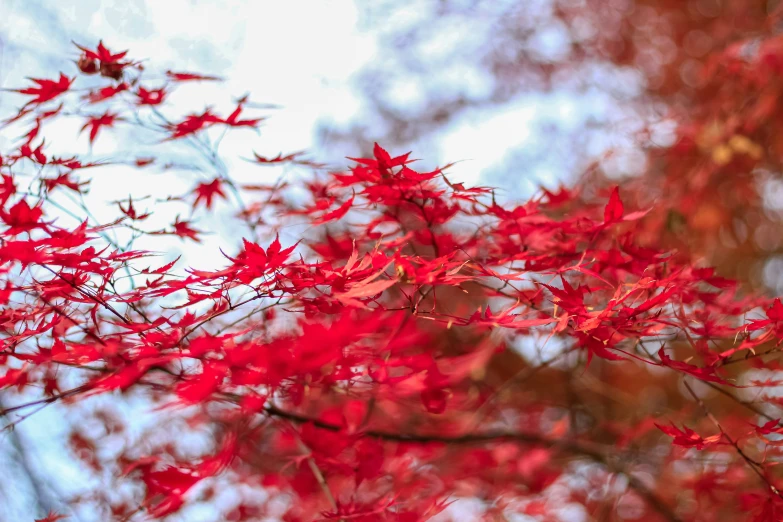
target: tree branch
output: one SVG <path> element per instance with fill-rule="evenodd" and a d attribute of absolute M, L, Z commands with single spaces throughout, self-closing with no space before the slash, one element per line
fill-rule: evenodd
<path fill-rule="evenodd" d="M 586 457 L 604 466 L 614 473 L 622 474 L 627 478 L 629 486 L 639 495 L 660 515 L 669 522 L 680 522 L 681 520 L 667 503 L 638 479 L 593 444 L 572 440 L 566 440 L 533 433 L 498 431 L 465 434 L 452 436 L 433 434 L 398 433 L 375 430 L 363 431 L 364 436 L 392 442 L 407 443 L 440 443 L 452 445 L 468 445 L 507 441 L 551 446 L 565 453 Z M 320 429 L 336 432 L 343 430 L 341 426 L 304 415 L 283 410 L 272 405 L 265 407 L 265 412 L 271 416 L 285 419 L 298 424 L 311 423 Z"/>

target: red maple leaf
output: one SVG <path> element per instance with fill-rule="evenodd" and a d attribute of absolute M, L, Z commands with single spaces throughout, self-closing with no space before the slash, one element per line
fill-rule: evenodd
<path fill-rule="evenodd" d="M 72 171 L 66 174 L 62 174 L 54 178 L 44 178 L 41 180 L 45 186 L 46 190 L 50 192 L 58 186 L 62 186 L 72 190 L 77 193 L 81 192 L 81 188 L 89 183 L 88 181 L 80 182 L 71 178 Z"/>
<path fill-rule="evenodd" d="M 245 119 L 239 119 L 239 115 L 240 115 L 243 109 L 243 104 L 239 103 L 234 111 L 226 118 L 221 122 L 227 125 L 233 127 L 255 127 L 265 118 Z"/>
<path fill-rule="evenodd" d="M 189 221 L 180 221 L 178 216 L 175 221 L 172 225 L 174 229 L 174 234 L 182 238 L 187 238 L 191 239 L 196 242 L 200 242 L 199 234 L 204 232 L 191 228 Z"/>
<path fill-rule="evenodd" d="M 164 101 L 166 94 L 165 88 L 153 89 L 148 90 L 140 86 L 137 90 L 136 95 L 138 99 L 137 104 L 140 105 L 159 105 Z"/>
<path fill-rule="evenodd" d="M 81 129 L 83 131 L 90 127 L 89 140 L 91 144 L 94 142 L 99 132 L 102 127 L 112 127 L 115 122 L 123 120 L 117 115 L 107 111 L 103 115 L 89 117 L 87 121 Z"/>
<path fill-rule="evenodd" d="M 377 143 L 375 142 L 373 152 L 375 159 L 357 158 L 348 158 L 362 164 L 377 169 L 383 176 L 389 176 L 391 167 L 402 166 L 410 162 L 408 159 L 410 152 L 403 155 L 392 158 L 390 154 Z"/>
<path fill-rule="evenodd" d="M 692 447 L 696 449 L 701 450 L 709 446 L 719 444 L 724 435 L 719 434 L 703 438 L 694 431 L 687 427 L 683 426 L 682 430 L 678 428 L 673 424 L 670 426 L 661 426 L 656 423 L 655 426 L 663 432 L 673 438 L 673 444 L 685 447 Z"/>
<path fill-rule="evenodd" d="M 104 87 L 95 91 L 91 91 L 86 97 L 91 103 L 98 103 L 111 98 L 122 92 L 128 90 L 128 85 L 124 82 L 114 86 L 110 86 Z"/>
<path fill-rule="evenodd" d="M 211 76 L 188 72 L 176 72 L 170 70 L 166 71 L 166 76 L 170 79 L 174 81 L 180 82 L 191 81 L 221 81 L 222 79 L 215 76 Z"/>
<path fill-rule="evenodd" d="M 25 106 L 26 107 L 32 104 L 41 104 L 54 99 L 68 91 L 73 81 L 73 79 L 66 76 L 61 72 L 58 80 L 39 79 L 33 78 L 29 79 L 37 85 L 37 86 L 14 90 L 12 91 L 22 94 L 33 96 L 33 99 L 29 101 Z"/>
<path fill-rule="evenodd" d="M 25 199 L 21 199 L 7 211 L 3 209 L 0 212 L 0 217 L 9 228 L 6 233 L 13 235 L 28 231 L 45 226 L 39 222 L 44 212 L 39 204 L 34 207 L 30 207 Z"/>
<path fill-rule="evenodd" d="M 88 58 L 100 61 L 101 63 L 110 64 L 115 64 L 120 63 L 122 59 L 126 56 L 128 52 L 127 50 L 119 53 L 112 53 L 109 49 L 105 47 L 101 39 L 95 51 L 74 43 L 79 49 L 83 51 L 84 55 Z"/>
<path fill-rule="evenodd" d="M 95 51 L 73 43 L 82 51 L 82 55 L 77 63 L 80 70 L 86 74 L 93 74 L 99 71 L 102 76 L 116 80 L 122 79 L 124 69 L 134 64 L 131 62 L 125 62 L 121 60 L 127 55 L 128 50 L 117 53 L 113 53 L 100 41 Z"/>
<path fill-rule="evenodd" d="M 194 192 L 197 196 L 193 204 L 194 209 L 198 206 L 202 200 L 207 209 L 211 208 L 213 200 L 216 196 L 226 199 L 226 195 L 222 189 L 222 182 L 220 178 L 216 178 L 207 183 L 200 183 L 195 187 Z"/>
<path fill-rule="evenodd" d="M 354 200 L 353 196 L 344 203 L 334 210 L 324 214 L 319 218 L 314 221 L 313 220 L 313 224 L 321 224 L 329 222 L 338 220 L 347 214 L 352 207 Z"/>
<path fill-rule="evenodd" d="M 132 220 L 144 220 L 152 214 L 148 212 L 142 214 L 138 214 L 133 204 L 132 198 L 129 197 L 127 206 L 123 208 L 122 202 L 117 202 L 121 212 L 127 216 Z"/>
<path fill-rule="evenodd" d="M 192 114 L 185 117 L 185 119 L 179 122 L 167 125 L 168 130 L 172 133 L 168 139 L 178 139 L 195 133 L 211 125 L 224 122 L 219 117 L 213 114 L 208 107 L 202 114 Z"/>
<path fill-rule="evenodd" d="M 732 386 L 732 384 L 726 381 L 717 375 L 716 374 L 716 367 L 700 367 L 683 362 L 673 360 L 667 356 L 663 348 L 662 347 L 658 353 L 663 365 L 679 371 L 687 373 L 701 380 L 709 382 L 714 382 Z"/>

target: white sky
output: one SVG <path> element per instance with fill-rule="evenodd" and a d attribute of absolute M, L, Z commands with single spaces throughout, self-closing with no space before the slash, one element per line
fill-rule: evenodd
<path fill-rule="evenodd" d="M 32 0 L 3 0 L 3 15 L 0 19 L 0 36 L 4 43 L 0 60 L 0 87 L 11 88 L 26 84 L 24 77 L 50 76 L 60 69 L 72 75 L 76 68 L 67 61 L 79 56 L 71 40 L 93 48 L 101 38 L 112 51 L 130 49 L 129 58 L 147 59 L 150 71 L 183 70 L 223 76 L 226 82 L 182 86 L 171 100 L 182 115 L 203 110 L 205 102 L 214 103 L 218 112 L 230 112 L 234 98 L 250 92 L 254 102 L 281 105 L 281 109 L 262 113 L 271 116 L 264 124 L 260 136 L 248 131 L 233 132 L 221 145 L 221 155 L 228 160 L 234 180 L 249 181 L 278 176 L 279 170 L 256 167 L 240 160 L 254 150 L 265 156 L 313 148 L 314 130 L 319 117 L 343 122 L 354 115 L 358 107 L 349 86 L 350 74 L 373 56 L 374 38 L 356 32 L 356 8 L 350 0 L 330 0 L 315 2 L 274 2 L 228 0 L 217 3 L 182 0 L 148 1 L 143 0 L 51 2 Z M 102 168 L 94 172 L 89 199 L 97 209 L 102 201 L 133 195 L 135 199 L 149 194 L 152 185 L 156 194 L 184 194 L 196 184 L 192 175 L 155 174 L 121 167 Z M 49 129 L 49 152 L 68 154 L 89 152 L 85 135 L 75 140 L 81 121 Z M 185 263 L 191 250 L 196 250 L 203 267 L 224 262 L 218 248 L 225 245 L 220 228 L 196 224 L 219 233 L 206 239 L 203 245 L 187 244 L 183 249 Z M 92 152 L 99 157 L 112 157 L 125 148 L 117 140 L 123 133 L 110 130 L 100 135 Z M 0 93 L 0 113 L 8 114 L 21 98 Z M 171 223 L 178 209 L 158 212 L 162 224 Z M 116 207 L 105 208 L 107 220 Z M 232 237 L 232 244 L 238 244 L 240 237 Z M 156 248 L 143 243 L 140 248 Z"/>

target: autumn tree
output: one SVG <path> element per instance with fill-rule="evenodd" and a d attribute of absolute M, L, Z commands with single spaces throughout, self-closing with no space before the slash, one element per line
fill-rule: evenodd
<path fill-rule="evenodd" d="M 509 520 L 523 515 L 542 520 L 777 521 L 783 514 L 778 456 L 781 431 L 776 358 L 783 333 L 783 304 L 711 268 L 701 259 L 717 228 L 696 227 L 683 198 L 716 205 L 712 193 L 681 189 L 679 198 L 649 197 L 634 182 L 618 187 L 587 176 L 574 188 L 542 189 L 528 201 L 502 201 L 491 187 L 469 187 L 450 177 L 448 165 L 422 172 L 412 154 L 374 144 L 371 153 L 334 168 L 303 152 L 262 153 L 250 146 L 239 159 L 222 155 L 222 142 L 259 128 L 267 112 L 248 95 L 223 108 L 216 99 L 183 111 L 172 100 L 192 83 L 221 81 L 212 75 L 162 70 L 103 44 L 77 46 L 75 63 L 15 90 L 21 108 L 4 120 L 3 134 L 16 137 L 2 154 L 0 196 L 3 338 L 0 415 L 9 434 L 54 407 L 72 413 L 66 426 L 69 456 L 79 461 L 84 484 L 59 499 L 40 494 L 31 520 L 95 520 L 190 519 L 206 510 L 214 520 Z M 756 136 L 732 126 L 732 135 L 700 147 L 680 141 L 665 153 L 686 155 L 680 166 L 708 164 L 705 187 L 711 188 L 732 162 L 761 161 Z M 120 183 L 108 184 L 109 204 L 97 208 L 90 194 L 103 172 L 121 166 L 146 181 L 133 198 Z M 216 231 L 220 263 L 204 267 L 200 256 L 184 264 L 172 254 L 179 242 L 203 242 Z M 116 131 L 123 149 L 107 159 L 74 150 L 98 144 Z M 684 215 L 694 241 L 674 241 L 664 233 L 672 211 Z M 764 54 L 758 65 L 744 56 L 732 70 L 745 82 L 776 61 Z M 287 166 L 280 178 L 239 179 L 239 171 Z M 167 180 L 185 175 L 188 190 L 166 193 Z M 34 471 L 38 477 L 57 473 L 55 465 Z M 772 35 L 760 47 L 774 55 Z M 726 61 L 711 69 L 718 79 Z"/>

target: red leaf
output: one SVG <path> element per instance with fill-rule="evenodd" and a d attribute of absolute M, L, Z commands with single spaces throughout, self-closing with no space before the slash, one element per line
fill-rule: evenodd
<path fill-rule="evenodd" d="M 83 131 L 90 127 L 89 140 L 91 144 L 92 144 L 96 138 L 100 129 L 103 127 L 112 127 L 116 121 L 121 121 L 121 119 L 115 114 L 107 112 L 99 116 L 90 116 L 81 130 Z"/>
<path fill-rule="evenodd" d="M 655 426 L 663 432 L 673 438 L 673 444 L 685 447 L 692 447 L 700 450 L 713 445 L 719 444 L 722 438 L 722 434 L 718 434 L 710 437 L 703 438 L 692 430 L 684 426 L 682 431 L 673 424 L 670 426 L 661 426 L 656 423 Z"/>
<path fill-rule="evenodd" d="M 615 186 L 611 193 L 609 201 L 604 210 L 604 223 L 607 224 L 618 222 L 622 219 L 624 211 L 623 205 L 619 195 L 619 187 Z"/>
<path fill-rule="evenodd" d="M 728 382 L 716 375 L 716 368 L 710 367 L 701 368 L 687 363 L 673 360 L 667 356 L 663 348 L 661 348 L 658 353 L 659 356 L 663 365 L 679 371 L 687 373 L 703 381 L 720 383 L 727 385 L 733 385 Z"/>
<path fill-rule="evenodd" d="M 216 196 L 220 196 L 221 198 L 226 199 L 226 195 L 222 189 L 222 182 L 219 178 L 215 178 L 211 182 L 198 184 L 194 190 L 197 196 L 193 204 L 194 209 L 198 206 L 201 201 L 203 201 L 206 208 L 210 210 L 213 200 Z"/>
<path fill-rule="evenodd" d="M 322 224 L 331 221 L 339 220 L 341 218 L 350 210 L 353 204 L 354 200 L 354 195 L 352 197 L 336 209 L 327 213 L 323 215 L 319 218 L 313 221 L 313 224 Z"/>
<path fill-rule="evenodd" d="M 13 92 L 33 96 L 33 99 L 28 102 L 28 104 L 41 104 L 54 99 L 69 90 L 73 80 L 60 73 L 59 80 L 53 80 L 31 78 L 31 81 L 37 85 L 37 86 L 14 90 Z"/>
<path fill-rule="evenodd" d="M 180 82 L 193 81 L 221 81 L 222 79 L 218 77 L 212 76 L 203 75 L 195 73 L 185 72 L 176 72 L 169 70 L 165 72 L 168 78 L 174 81 Z"/>
<path fill-rule="evenodd" d="M 136 93 L 137 99 L 137 104 L 141 106 L 146 105 L 150 106 L 159 105 L 164 101 L 166 94 L 165 88 L 153 89 L 148 90 L 140 86 Z"/>

